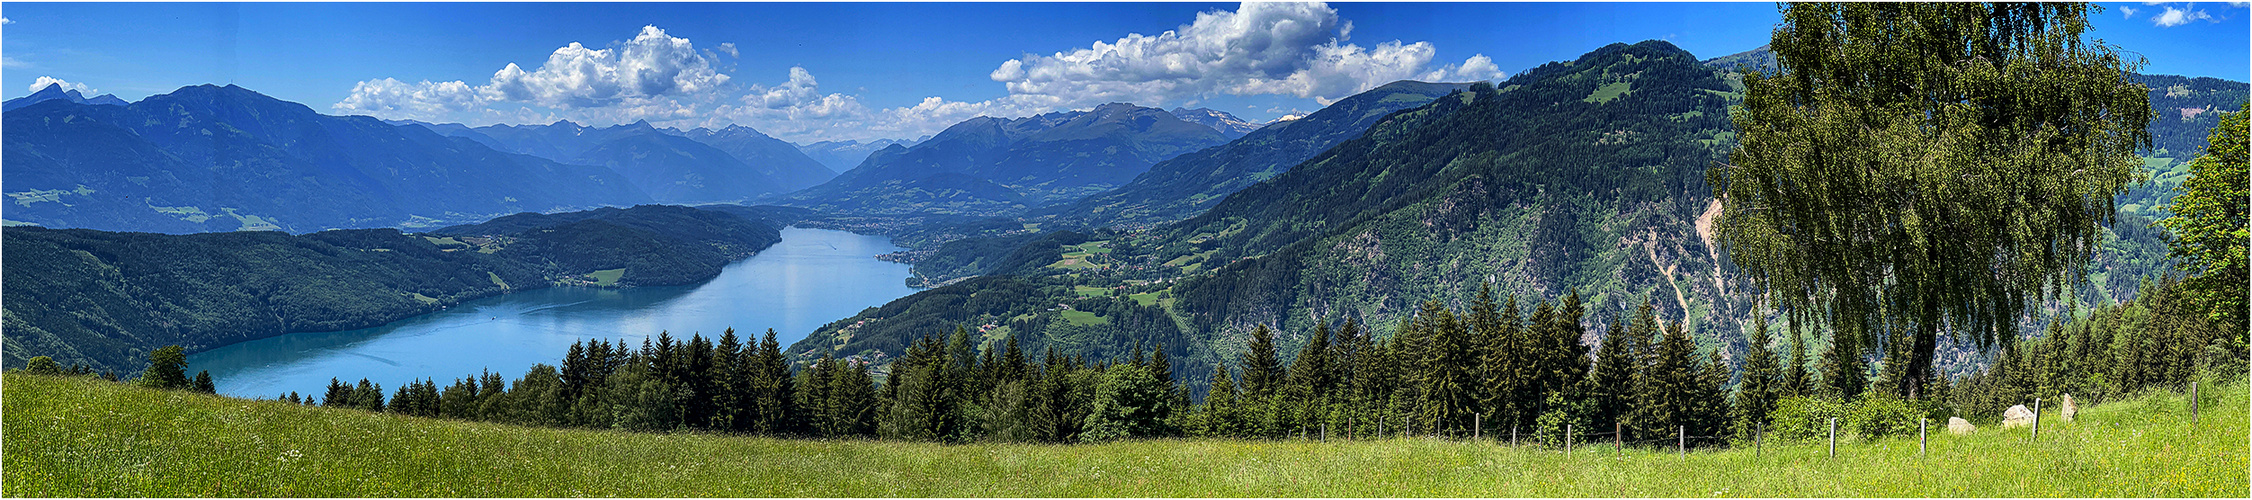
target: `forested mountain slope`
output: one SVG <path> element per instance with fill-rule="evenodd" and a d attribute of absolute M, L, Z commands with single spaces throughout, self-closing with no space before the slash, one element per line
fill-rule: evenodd
<path fill-rule="evenodd" d="M 276 229 L 297 232 L 359 227 L 422 227 L 530 210 L 540 211 L 645 202 L 649 199 L 615 173 L 602 168 L 563 164 L 530 156 L 503 153 L 468 139 L 446 137 L 420 127 L 397 127 L 366 116 L 324 116 L 303 105 L 274 99 L 240 87 L 190 86 L 124 106 L 80 104 L 56 99 L 5 112 L 4 148 L 7 220 L 51 226 L 179 233 L 247 229 Z"/>
<path fill-rule="evenodd" d="M 1441 95 L 1465 88 L 1469 85 L 1398 81 L 1343 99 L 1304 117 L 1258 128 L 1225 145 L 1182 155 L 1157 164 L 1125 185 L 1069 204 L 1037 210 L 1034 215 L 1052 215 L 1057 225 L 1097 227 L 1110 225 L 1147 226 L 1188 218 L 1216 205 L 1229 194 L 1272 177 L 1344 141 L 1361 135 L 1368 127 L 1394 111 L 1419 106 Z"/>
<path fill-rule="evenodd" d="M 1665 320 L 1685 319 L 1701 347 L 1733 360 L 1746 348 L 1739 323 L 1755 315 L 1709 232 L 1714 207 L 1703 173 L 1734 146 L 1726 107 L 1737 100 L 1736 62 L 1759 64 L 1762 50 L 1700 62 L 1664 41 L 1605 47 L 1573 61 L 1547 64 L 1496 86 L 1470 89 L 1382 118 L 1364 132 L 1233 195 L 1192 219 L 1137 232 L 1089 231 L 1067 239 L 1029 235 L 950 242 L 926 257 L 917 270 L 951 277 L 999 273 L 924 292 L 825 327 L 791 350 L 794 356 L 863 355 L 962 323 L 993 343 L 1013 334 L 1028 343 L 1083 349 L 1065 354 L 1117 355 L 1137 340 L 1157 344 L 1157 338 L 1112 322 L 1139 307 L 1165 311 L 1176 323 L 1153 331 L 1191 345 L 1167 345 L 1183 368 L 1233 358 L 1251 324 L 1278 325 L 1283 352 L 1290 353 L 1316 324 L 1358 317 L 1383 335 L 1424 299 L 1460 307 L 1483 283 L 1532 303 L 1579 290 L 1591 313 L 1584 320 L 1599 327 L 1648 300 Z M 2163 231 L 2148 224 L 2159 216 L 2154 199 L 2180 183 L 2180 161 L 2162 159 L 2152 181 L 2120 197 L 2121 217 L 2080 294 L 2089 303 L 2124 300 L 2142 280 L 2168 270 Z M 2152 89 L 2185 98 L 2226 99 L 2241 82 Z M 2158 142 L 2203 135 L 2208 128 L 2152 123 Z M 1974 369 L 1984 356 L 1968 350 L 1942 355 L 1950 370 Z M 1147 180 L 1174 165 L 1235 147 L 1231 145 L 1180 157 L 1154 168 Z M 2179 108 L 2232 109 L 2240 104 L 2190 102 Z M 1095 217 L 1057 214 L 1050 228 Z M 1770 348 L 1788 349 L 1788 335 L 1776 335 Z M 1247 136 L 1245 141 L 1286 129 L 1271 126 Z M 1827 343 L 1817 334 L 1807 348 L 1817 354 Z M 2176 106 L 2156 95 L 2153 105 Z"/>
<path fill-rule="evenodd" d="M 1666 319 L 1688 319 L 1700 332 L 1731 332 L 1746 298 L 1733 296 L 1699 223 L 1711 205 L 1703 174 L 1730 146 L 1726 109 L 1734 96 L 1724 75 L 1664 41 L 1631 45 L 1613 44 L 1573 61 L 1545 64 L 1500 84 L 1500 88 L 1481 85 L 1388 118 L 1365 133 L 1275 178 L 1239 192 L 1201 216 L 1158 230 L 1158 259 L 1195 255 L 1219 269 L 1210 277 L 1187 280 L 1173 290 L 1177 310 L 1198 331 L 1237 332 L 1254 323 L 1278 324 L 1285 331 L 1306 330 L 1314 323 L 1355 316 L 1375 325 L 1389 325 L 1425 299 L 1460 305 L 1487 282 L 1506 295 L 1548 300 L 1578 289 L 1598 320 L 1649 299 Z"/>
<path fill-rule="evenodd" d="M 6 325 L 4 366 L 18 367 L 35 355 L 117 371 L 137 369 L 149 350 L 179 344 L 193 351 L 290 332 L 339 330 L 368 327 L 511 290 L 593 282 L 589 272 L 619 269 L 618 285 L 679 285 L 711 278 L 723 265 L 779 242 L 778 230 L 766 223 L 720 212 L 672 206 L 642 206 L 553 215 L 523 214 L 419 235 L 391 229 L 334 230 L 301 235 L 261 231 L 173 235 L 16 227 L 0 230 L 7 273 L 0 275 L 0 314 Z"/>
<path fill-rule="evenodd" d="M 1037 238 L 1012 254 L 1054 256 L 1047 266 L 980 264 L 1020 274 L 981 278 L 921 293 L 822 329 L 792 349 L 792 355 L 861 354 L 903 344 L 902 336 L 931 334 L 951 323 L 966 323 L 992 341 L 1015 334 L 1025 343 L 1075 348 L 1064 353 L 1108 356 L 1137 341 L 1165 345 L 1184 374 L 1239 353 L 1250 324 L 1279 325 L 1283 352 L 1293 352 L 1314 324 L 1358 318 L 1383 334 L 1425 299 L 1460 305 L 1486 283 L 1531 303 L 1581 291 L 1594 324 L 1649 299 L 1668 320 L 1687 316 L 1710 345 L 1735 340 L 1734 319 L 1749 312 L 1744 298 L 1735 296 L 1698 224 L 1711 205 L 1703 177 L 1706 166 L 1728 150 L 1726 108 L 1735 96 L 1724 75 L 1664 41 L 1605 47 L 1575 61 L 1547 64 L 1500 85 L 1474 85 L 1379 119 L 1365 133 L 1235 194 L 1197 218 L 1140 233 L 1087 235 L 1085 243 Z M 1161 311 L 1171 322 L 1139 319 Z"/>

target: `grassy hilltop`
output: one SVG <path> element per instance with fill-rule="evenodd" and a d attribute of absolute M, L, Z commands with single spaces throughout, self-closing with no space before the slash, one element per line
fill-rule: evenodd
<path fill-rule="evenodd" d="M 1629 450 L 1621 457 L 1602 442 L 1566 457 L 1561 451 L 1418 439 L 1319 442 L 1288 441 L 1166 440 L 1093 445 L 939 444 L 855 441 L 802 441 L 690 434 L 653 434 L 532 428 L 417 418 L 145 389 L 88 378 L 65 378 L 9 373 L 4 378 L 4 496 L 1458 496 L 1873 496 L 1896 497 L 1975 496 L 2247 496 L 2247 386 L 2242 379 L 2205 390 L 2200 424 L 2187 425 L 2188 396 L 2158 392 L 2086 409 L 2070 424 L 2049 409 L 2038 441 L 2024 429 L 1985 428 L 1970 437 L 1947 436 L 1936 423 L 1929 457 L 1917 458 L 1914 438 L 1840 443 L 1838 459 L 1826 459 L 1823 442 L 1768 443 L 1759 455 L 1748 447 L 1675 456 L 1670 450 Z"/>

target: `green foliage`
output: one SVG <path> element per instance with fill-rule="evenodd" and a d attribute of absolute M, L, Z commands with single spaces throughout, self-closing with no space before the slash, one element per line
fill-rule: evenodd
<path fill-rule="evenodd" d="M 1911 338 L 1895 395 L 1929 380 L 1939 325 L 1982 346 L 2010 339 L 2022 311 L 2081 279 L 2114 213 L 2113 198 L 2139 177 L 2137 151 L 2149 144 L 2151 111 L 2147 90 L 2127 80 L 2133 65 L 2114 46 L 2082 40 L 2088 6 L 2073 4 L 1791 4 L 1771 46 L 1781 64 L 1778 74 L 1744 74 L 1747 97 L 1734 119 L 1740 139 L 1728 162 L 1710 171 L 1714 193 L 1724 204 L 1717 231 L 1735 263 L 1788 313 L 1795 328 L 1820 320 L 1835 328 L 1841 344 L 1874 345 L 1894 335 Z M 1853 369 L 1851 359 L 1840 359 L 1839 369 Z"/>
<path fill-rule="evenodd" d="M 1170 435 L 1169 420 L 1174 410 L 1170 395 L 1173 388 L 1172 381 L 1168 379 L 1161 380 L 1148 368 L 1135 363 L 1120 363 L 1104 369 L 1100 385 L 1095 389 L 1092 412 L 1088 416 L 1080 439 L 1085 442 L 1097 442 L 1139 437 Z"/>
<path fill-rule="evenodd" d="M 28 361 L 24 370 L 29 373 L 43 375 L 58 375 L 63 373 L 63 368 L 50 357 L 46 356 L 35 356 Z"/>
<path fill-rule="evenodd" d="M 184 351 L 179 345 L 161 347 L 150 354 L 150 361 L 148 366 L 138 379 L 143 386 L 160 389 L 191 389 L 191 383 L 184 373 L 186 362 Z"/>
<path fill-rule="evenodd" d="M 1777 402 L 1775 409 L 1768 415 L 1771 425 L 1769 435 L 1775 438 L 1803 440 L 1818 440 L 1828 438 L 1831 419 L 1837 419 L 1841 430 L 1850 428 L 1845 426 L 1846 419 L 1852 412 L 1852 406 L 1839 399 L 1801 396 L 1785 398 Z"/>
<path fill-rule="evenodd" d="M 1957 381 L 1944 395 L 1958 416 L 1980 422 L 1998 420 L 2004 409 L 2040 398 L 2055 401 L 2068 394 L 2087 405 L 2107 401 L 2150 389 L 2186 390 L 2188 384 L 2206 375 L 2229 376 L 2245 372 L 2244 355 L 2228 331 L 2215 328 L 2206 312 L 2210 311 L 2189 296 L 2183 283 L 2169 276 L 2155 282 L 2146 282 L 2134 300 L 2124 304 L 2099 306 L 2079 317 L 2054 321 L 2038 339 L 2005 346 L 1988 368 Z"/>
<path fill-rule="evenodd" d="M 2190 163 L 2191 177 L 2179 187 L 2181 193 L 2168 208 L 2174 215 L 2160 222 L 2176 235 L 2172 242 L 2172 255 L 2178 258 L 2178 268 L 2189 277 L 2183 281 L 2185 295 L 2206 307 L 2208 317 L 2219 327 L 2236 333 L 2235 352 L 2244 353 L 2243 334 L 2247 327 L 2247 281 L 2252 279 L 2247 263 L 2247 240 L 2252 238 L 2252 216 L 2247 213 L 2247 164 L 2247 115 L 2251 110 L 2222 114 L 2219 125 L 2213 129 L 2205 153 Z"/>

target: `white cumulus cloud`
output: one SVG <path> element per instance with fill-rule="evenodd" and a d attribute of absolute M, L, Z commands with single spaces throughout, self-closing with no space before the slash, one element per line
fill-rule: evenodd
<path fill-rule="evenodd" d="M 705 93 L 716 89 L 730 78 L 715 69 L 710 60 L 694 49 L 690 39 L 669 36 L 656 26 L 645 26 L 635 38 L 609 49 L 591 49 L 574 42 L 553 52 L 540 68 L 528 72 L 512 62 L 494 74 L 486 88 L 507 100 L 529 102 L 552 107 L 597 107 L 619 102 L 624 99 Z"/>
<path fill-rule="evenodd" d="M 478 90 L 461 81 L 404 83 L 391 78 L 357 82 L 348 97 L 334 105 L 335 109 L 393 118 L 405 118 L 425 120 L 439 119 L 452 113 L 474 109 L 486 102 Z"/>
<path fill-rule="evenodd" d="M 46 88 L 52 85 L 58 85 L 65 90 L 74 90 L 84 94 L 94 94 L 95 90 L 81 83 L 75 83 L 66 81 L 48 76 L 39 76 L 34 83 L 30 85 L 29 90 L 35 92 Z"/>
<path fill-rule="evenodd" d="M 500 103 L 521 103 L 562 110 L 586 109 L 592 111 L 581 114 L 593 117 L 614 116 L 635 119 L 680 116 L 689 105 L 671 101 L 675 98 L 711 99 L 731 78 L 718 70 L 708 56 L 696 50 L 690 39 L 671 36 L 657 26 L 646 26 L 633 38 L 599 50 L 574 42 L 557 49 L 537 68 L 529 71 L 512 62 L 494 73 L 483 86 L 460 81 L 405 83 L 388 77 L 358 82 L 348 97 L 332 106 L 337 111 L 393 118 L 437 119 L 454 113 Z"/>
<path fill-rule="evenodd" d="M 1482 80 L 1500 77 L 1500 70 L 1482 54 L 1456 65 L 1430 67 L 1437 50 L 1430 42 L 1382 42 L 1371 48 L 1345 42 L 1352 25 L 1323 3 L 1243 3 L 1236 11 L 1200 12 L 1192 23 L 1153 36 L 1135 33 L 1116 40 L 1047 55 L 1032 54 L 1002 62 L 988 77 L 1005 84 L 1014 100 L 1058 106 L 1081 106 L 1111 101 L 1178 102 L 1218 94 L 1249 95 L 1275 94 L 1329 101 L 1400 79 Z"/>
<path fill-rule="evenodd" d="M 1386 41 L 1367 46 L 1348 42 L 1353 25 L 1324 3 L 1252 3 L 1230 10 L 1203 11 L 1186 24 L 1155 35 L 1136 33 L 1044 55 L 1033 53 L 1001 62 L 985 75 L 1002 85 L 1008 94 L 983 101 L 959 101 L 933 95 L 895 108 L 871 103 L 852 93 L 823 92 L 812 70 L 794 66 L 778 81 L 752 83 L 731 78 L 733 60 L 756 49 L 719 42 L 699 51 L 687 38 L 674 37 L 655 26 L 646 26 L 632 39 L 594 48 L 574 42 L 557 49 L 534 69 L 508 63 L 482 84 L 460 81 L 407 83 L 389 78 L 362 81 L 333 108 L 344 113 L 470 123 L 547 123 L 561 118 L 595 126 L 645 120 L 664 127 L 749 125 L 775 137 L 798 142 L 914 137 L 932 134 L 961 121 L 980 116 L 1011 118 L 1117 102 L 1165 107 L 1198 103 L 1219 95 L 1277 95 L 1310 99 L 1323 104 L 1396 80 L 1471 81 L 1502 78 L 1499 66 L 1481 53 L 1451 64 L 1436 61 L 1438 49 L 1429 42 Z"/>
<path fill-rule="evenodd" d="M 2213 19 L 2208 13 L 2202 10 L 2179 8 L 2171 6 L 2163 6 L 2163 12 L 2151 18 L 2154 24 L 2161 27 L 2171 27 L 2183 25 L 2193 21 Z"/>

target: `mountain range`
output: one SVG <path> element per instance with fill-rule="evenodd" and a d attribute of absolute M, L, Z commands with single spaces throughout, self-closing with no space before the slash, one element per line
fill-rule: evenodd
<path fill-rule="evenodd" d="M 1237 139 L 1262 127 L 1262 125 L 1244 120 L 1226 112 L 1205 108 L 1190 109 L 1183 107 L 1177 107 L 1169 111 L 1172 115 L 1182 120 L 1212 128 L 1231 140 Z"/>
<path fill-rule="evenodd" d="M 1369 126 L 1393 112 L 1421 105 L 1438 96 L 1466 88 L 1468 84 L 1429 83 L 1401 80 L 1343 99 L 1303 117 L 1258 128 L 1234 127 L 1247 132 L 1224 145 L 1178 156 L 1157 164 L 1125 185 L 1069 203 L 1034 211 L 1034 217 L 1051 217 L 1059 224 L 1070 226 L 1144 226 L 1178 220 L 1202 212 L 1237 190 L 1272 177 L 1345 140 L 1361 135 Z M 1176 116 L 1191 110 L 1175 109 Z"/>
<path fill-rule="evenodd" d="M 643 122 L 606 127 L 590 127 L 560 120 L 548 125 L 496 125 L 472 128 L 456 124 L 411 123 L 448 136 L 468 138 L 503 151 L 530 155 L 565 163 L 604 166 L 620 174 L 655 201 L 667 203 L 733 202 L 802 189 L 830 179 L 835 173 L 802 153 L 793 145 L 744 126 L 733 125 L 720 129 L 699 128 L 690 130 L 660 129 Z"/>
<path fill-rule="evenodd" d="M 910 140 L 902 139 L 880 139 L 864 141 L 853 140 L 837 141 L 820 141 L 796 146 L 801 152 L 819 162 L 834 172 L 848 171 L 863 162 L 871 153 L 896 145 L 911 147 L 931 137 L 927 135 L 920 138 Z"/>
<path fill-rule="evenodd" d="M 0 102 L 0 111 L 14 110 L 29 105 L 52 100 L 62 100 L 79 104 L 124 106 L 130 103 L 110 94 L 104 94 L 91 98 L 85 98 L 78 90 L 64 90 L 60 84 L 51 84 L 27 96 Z"/>
<path fill-rule="evenodd" d="M 1162 109 L 1113 102 L 1087 111 L 1060 112 L 1015 119 L 980 117 L 959 123 L 912 147 L 894 145 L 873 153 L 858 166 L 821 185 L 777 199 L 780 204 L 848 214 L 902 214 L 919 212 L 988 215 L 1020 212 L 1028 208 L 1067 202 L 1124 184 L 1159 161 L 1228 142 L 1226 135 L 1211 127 L 1184 120 Z"/>
<path fill-rule="evenodd" d="M 433 226 L 448 221 L 480 220 L 507 213 L 648 202 L 650 197 L 607 168 L 562 163 L 532 156 L 500 152 L 472 140 L 444 136 L 419 127 L 397 127 L 369 117 L 323 115 L 304 105 L 283 101 L 235 86 L 199 85 L 122 106 L 83 104 L 57 98 L 5 112 L 4 160 L 8 171 L 0 186 L 12 204 L 5 216 L 10 223 L 176 233 L 269 228 L 297 232 L 336 228 Z"/>

